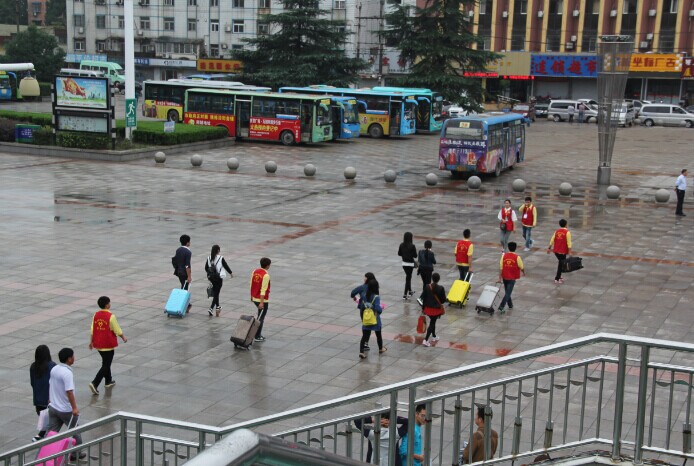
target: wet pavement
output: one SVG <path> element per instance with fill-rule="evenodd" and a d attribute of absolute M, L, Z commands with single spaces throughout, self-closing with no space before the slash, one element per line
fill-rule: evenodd
<path fill-rule="evenodd" d="M 3 275 L 0 279 L 0 426 L 0 449 L 25 445 L 36 432 L 28 370 L 36 345 L 48 344 L 55 360 L 60 347 L 69 346 L 76 350 L 77 401 L 84 421 L 121 410 L 220 426 L 487 359 L 602 331 L 685 341 L 693 337 L 694 203 L 688 193 L 684 219 L 674 216 L 674 191 L 669 205 L 654 204 L 656 188 L 672 189 L 679 170 L 691 163 L 691 129 L 634 127 L 618 131 L 612 179 L 623 190 L 620 201 L 604 201 L 596 184 L 597 128 L 542 121 L 529 128 L 526 162 L 497 178 L 485 176 L 481 192 L 468 192 L 465 182 L 437 170 L 437 135 L 388 140 L 361 140 L 290 148 L 268 143 L 240 143 L 230 149 L 205 152 L 202 168 L 192 168 L 189 155 L 171 156 L 163 167 L 149 160 L 121 164 L 0 154 L 0 207 Z M 475 243 L 473 292 L 467 309 L 450 308 L 438 324 L 439 343 L 426 349 L 415 331 L 419 308 L 414 302 L 402 302 L 404 275 L 396 252 L 404 231 L 413 231 L 418 249 L 431 238 L 446 289 L 457 276 L 452 248 L 468 227 Z M 526 194 L 534 197 L 539 212 L 534 251 L 521 252 L 528 274 L 514 290 L 515 308 L 503 316 L 479 316 L 472 306 L 483 286 L 497 280 L 499 256 L 497 211 L 507 196 L 518 207 Z M 112 369 L 118 386 L 94 398 L 86 387 L 101 363 L 97 354 L 88 350 L 90 320 L 99 295 L 107 295 L 129 341 L 118 347 Z M 249 301 L 249 277 L 263 255 L 271 258 L 272 293 L 264 333 L 268 340 L 247 351 L 235 351 L 228 339 L 239 315 L 254 311 Z M 387 307 L 383 315 L 386 354 L 374 352 L 363 362 L 357 357 L 361 323 L 348 293 L 369 270 L 377 275 Z M 193 311 L 183 320 L 165 318 L 163 304 L 177 280 L 171 273 L 170 259 L 183 232 L 193 237 Z M 563 286 L 553 284 L 556 259 L 543 251 L 561 217 L 568 218 L 576 253 L 584 258 L 585 269 L 567 276 Z M 208 317 L 203 264 L 212 244 L 219 244 L 235 275 L 223 283 L 221 318 Z M 574 185 L 572 197 L 560 197 L 557 186 L 566 180 Z M 512 193 L 511 184 L 516 177 L 528 182 L 526 193 Z M 398 171 L 396 184 L 385 184 L 382 173 L 389 168 Z M 233 155 L 241 161 L 238 172 L 228 172 L 225 160 Z M 349 165 L 358 169 L 356 181 L 345 181 L 342 170 Z M 427 187 L 423 178 L 431 171 L 440 175 L 437 187 Z M 275 175 L 265 174 L 264 163 L 272 159 L 280 166 Z M 302 175 L 306 162 L 318 167 L 314 178 Z M 413 276 L 414 289 L 421 292 L 421 281 Z"/>

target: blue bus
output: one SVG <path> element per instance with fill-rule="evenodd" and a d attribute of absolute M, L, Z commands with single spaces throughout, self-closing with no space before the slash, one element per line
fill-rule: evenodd
<path fill-rule="evenodd" d="M 451 171 L 452 175 L 492 173 L 498 177 L 504 169 L 512 168 L 515 164 L 524 161 L 525 143 L 526 132 L 522 114 L 494 112 L 449 119 L 444 122 L 441 132 L 439 148 L 439 169 Z"/>
<path fill-rule="evenodd" d="M 418 133 L 438 133 L 441 129 L 444 121 L 443 114 L 443 97 L 440 93 L 424 88 L 385 87 L 375 87 L 372 89 L 376 91 L 395 92 L 401 92 L 414 95 L 418 103 L 416 128 Z"/>
<path fill-rule="evenodd" d="M 325 95 L 346 97 L 355 100 L 357 104 L 359 123 L 359 131 L 361 135 L 368 135 L 374 138 L 394 135 L 401 136 L 415 134 L 415 117 L 417 102 L 412 95 L 399 92 L 380 92 L 369 89 L 340 88 L 323 85 L 316 85 L 304 87 L 281 87 L 278 92 L 289 92 L 319 95 Z"/>
<path fill-rule="evenodd" d="M 333 140 L 340 139 L 348 139 L 360 137 L 360 127 L 357 103 L 356 99 L 350 97 L 334 96 L 330 96 L 333 127 Z"/>

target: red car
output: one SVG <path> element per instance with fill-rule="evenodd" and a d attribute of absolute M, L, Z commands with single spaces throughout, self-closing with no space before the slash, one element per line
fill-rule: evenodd
<path fill-rule="evenodd" d="M 520 114 L 528 120 L 535 122 L 536 120 L 536 114 L 535 105 L 534 101 L 529 103 L 516 103 L 511 110 L 512 113 Z"/>

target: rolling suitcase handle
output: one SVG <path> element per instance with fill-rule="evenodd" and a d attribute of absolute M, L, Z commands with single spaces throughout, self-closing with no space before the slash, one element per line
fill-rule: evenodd
<path fill-rule="evenodd" d="M 474 275 L 473 273 L 468 271 L 463 281 L 465 281 L 471 284 L 471 281 Z"/>

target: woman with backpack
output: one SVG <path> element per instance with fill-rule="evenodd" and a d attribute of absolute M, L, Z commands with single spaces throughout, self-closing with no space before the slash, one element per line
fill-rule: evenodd
<path fill-rule="evenodd" d="M 221 254 L 220 253 L 221 250 L 219 245 L 213 245 L 210 256 L 208 258 L 205 265 L 205 269 L 208 279 L 211 284 L 212 303 L 208 311 L 210 317 L 216 309 L 216 317 L 219 317 L 222 309 L 219 302 L 219 296 L 223 283 L 223 279 L 227 277 L 227 271 L 231 279 L 232 275 L 232 271 Z"/>
<path fill-rule="evenodd" d="M 441 316 L 445 314 L 445 309 L 443 303 L 446 302 L 446 295 L 444 287 L 439 285 L 440 277 L 439 273 L 432 273 L 432 283 L 424 287 L 423 291 L 420 297 L 423 304 L 423 313 L 429 317 L 429 325 L 424 339 L 422 344 L 427 347 L 431 346 L 429 339 L 430 335 L 433 341 L 440 340 L 436 334 L 436 322 Z"/>
<path fill-rule="evenodd" d="M 362 337 L 360 343 L 360 351 L 359 356 L 361 360 L 367 358 L 365 347 L 368 343 L 373 330 L 375 333 L 380 354 L 388 350 L 383 345 L 383 341 L 381 332 L 382 326 L 381 318 L 382 308 L 379 295 L 379 284 L 374 278 L 367 283 L 367 290 L 364 297 L 364 310 L 362 314 Z"/>
<path fill-rule="evenodd" d="M 419 251 L 418 258 L 418 271 L 423 283 L 423 288 L 430 284 L 432 275 L 436 261 L 434 253 L 431 251 L 432 243 L 430 240 L 426 240 L 424 244 L 424 249 Z"/>
<path fill-rule="evenodd" d="M 49 401 L 49 382 L 51 369 L 57 364 L 52 361 L 49 348 L 45 345 L 39 345 L 35 350 L 35 360 L 30 367 L 30 381 L 33 392 L 33 401 L 37 415 L 47 408 Z M 37 441 L 45 437 L 46 431 L 42 429 L 31 441 Z"/>
<path fill-rule="evenodd" d="M 403 300 L 407 300 L 414 294 L 411 287 L 412 272 L 417 265 L 416 261 L 417 255 L 417 250 L 413 243 L 413 236 L 411 232 L 405 232 L 403 240 L 399 247 L 398 254 L 402 260 L 402 266 L 405 273 L 405 287 L 403 295 Z"/>

